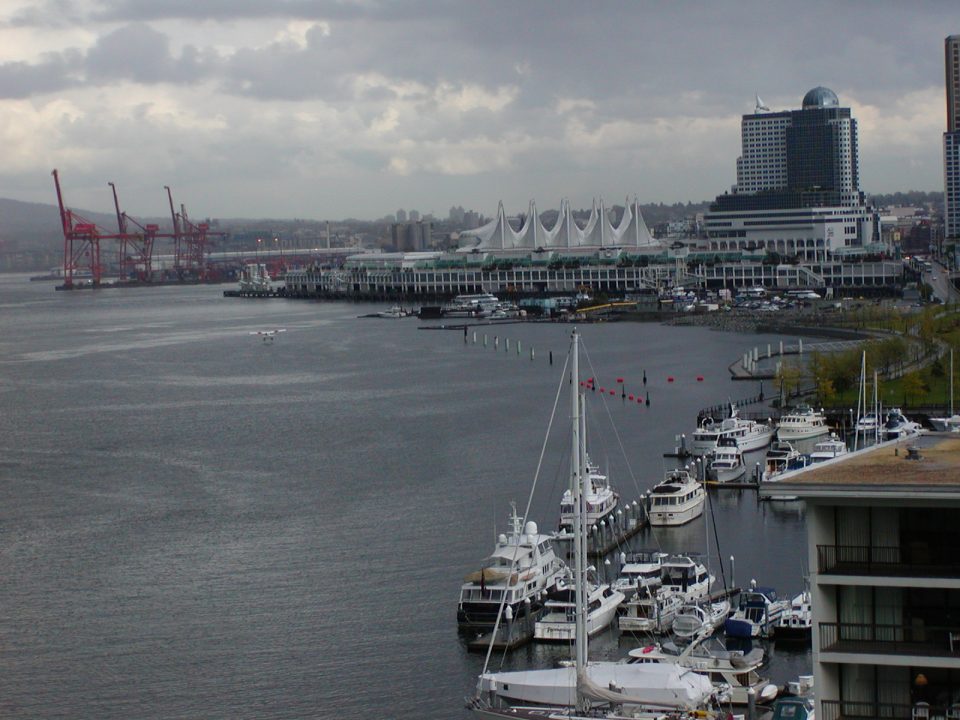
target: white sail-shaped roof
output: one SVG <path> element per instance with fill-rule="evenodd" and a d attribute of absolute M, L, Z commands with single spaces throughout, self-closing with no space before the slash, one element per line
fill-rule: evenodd
<path fill-rule="evenodd" d="M 553 250 L 592 249 L 629 249 L 659 247 L 660 243 L 654 239 L 645 223 L 636 198 L 631 204 L 628 199 L 618 226 L 613 226 L 604 203 L 601 198 L 599 209 L 595 200 L 590 215 L 583 229 L 576 224 L 569 201 L 562 199 L 557 220 L 552 228 L 545 227 L 537 214 L 535 201 L 530 201 L 527 215 L 521 227 L 515 231 L 510 224 L 501 201 L 498 206 L 497 216 L 483 227 L 462 233 L 460 251 L 535 250 L 539 248 Z"/>

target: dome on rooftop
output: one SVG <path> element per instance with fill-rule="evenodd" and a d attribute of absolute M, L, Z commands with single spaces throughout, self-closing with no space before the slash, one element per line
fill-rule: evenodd
<path fill-rule="evenodd" d="M 806 93 L 801 104 L 803 109 L 812 109 L 839 106 L 839 101 L 837 96 L 831 89 L 821 86 L 819 86 Z"/>

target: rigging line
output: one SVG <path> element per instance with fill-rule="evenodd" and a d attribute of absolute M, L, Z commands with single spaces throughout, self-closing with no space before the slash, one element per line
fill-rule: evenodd
<path fill-rule="evenodd" d="M 602 399 L 603 407 L 606 413 L 621 453 L 628 471 L 628 474 L 638 494 L 642 494 L 635 474 L 627 457 L 623 442 L 621 437 L 614 422 L 605 396 Z M 595 380 L 594 385 L 597 386 L 597 373 L 595 369 L 588 349 L 585 342 L 581 339 L 581 343 L 585 357 Z"/>
<path fill-rule="evenodd" d="M 557 409 L 566 378 L 570 355 L 569 349 L 565 360 L 557 390 L 546 433 L 534 476 L 533 485 L 529 494 L 521 525 L 521 530 L 525 529 L 533 497 L 536 487 Z M 491 636 L 491 641 L 486 654 L 481 674 L 486 674 L 493 651 L 494 643 L 498 633 L 509 588 L 509 577 L 502 595 L 497 617 Z M 511 575 L 519 552 L 519 539 L 518 537 L 511 563 Z M 503 653 L 500 660 L 501 669 L 507 654 L 507 644 L 505 644 Z"/>
<path fill-rule="evenodd" d="M 723 559 L 720 549 L 717 527 L 715 520 L 713 503 L 711 494 L 708 490 L 706 493 L 710 512 L 711 523 L 713 527 L 714 538 L 718 556 L 718 560 L 724 589 L 725 592 L 729 592 L 725 575 Z"/>

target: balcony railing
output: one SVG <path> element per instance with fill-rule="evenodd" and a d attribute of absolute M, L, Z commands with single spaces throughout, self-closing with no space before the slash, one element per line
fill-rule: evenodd
<path fill-rule="evenodd" d="M 819 623 L 821 652 L 900 654 L 943 657 L 960 656 L 960 627 L 937 627 L 918 623 L 907 625 L 898 624 L 858 623 Z"/>
<path fill-rule="evenodd" d="M 886 703 L 860 702 L 822 699 L 821 704 L 824 717 L 817 720 L 842 720 L 846 719 L 861 720 L 960 720 L 960 706 L 954 705 L 950 707 L 931 706 L 921 702 L 913 705 Z"/>
<path fill-rule="evenodd" d="M 818 545 L 818 569 L 821 574 L 872 575 L 922 577 L 960 577 L 960 558 L 954 553 L 942 553 L 933 551 L 926 543 L 911 543 L 903 546 L 843 545 Z"/>

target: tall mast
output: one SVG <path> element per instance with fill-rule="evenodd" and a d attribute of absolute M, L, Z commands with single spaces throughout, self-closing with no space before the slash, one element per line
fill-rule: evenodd
<path fill-rule="evenodd" d="M 950 418 L 954 415 L 954 369 L 953 358 L 954 360 L 953 348 L 950 351 L 950 381 L 949 385 L 950 395 L 950 399 L 949 403 L 950 409 Z"/>
<path fill-rule="evenodd" d="M 582 444 L 581 433 L 581 399 L 579 391 L 579 336 L 575 329 L 572 335 L 571 390 L 572 432 L 571 462 L 572 482 L 575 498 L 575 528 L 574 532 L 575 554 L 575 592 L 576 634 L 575 641 L 577 678 L 585 672 L 587 658 L 586 607 L 585 589 L 586 583 L 586 554 L 584 549 L 585 495 L 583 485 L 585 478 L 581 453 Z"/>

